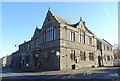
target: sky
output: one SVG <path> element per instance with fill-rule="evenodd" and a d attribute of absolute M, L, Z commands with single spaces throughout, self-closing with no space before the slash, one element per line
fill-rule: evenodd
<path fill-rule="evenodd" d="M 98 37 L 106 40 L 113 45 L 114 43 L 118 43 L 118 2 L 3 2 L 2 5 L 2 50 L 0 54 L 0 58 L 4 56 L 9 55 L 14 52 L 18 50 L 18 44 L 19 45 L 26 41 L 30 40 L 34 33 L 36 26 L 38 26 L 38 28 L 41 28 L 43 24 L 45 17 L 50 6 L 50 10 L 57 15 L 72 21 L 74 22 L 78 22 L 81 16 L 86 23 L 87 28 L 90 30 Z M 17 46 L 15 46 L 16 44 Z"/>

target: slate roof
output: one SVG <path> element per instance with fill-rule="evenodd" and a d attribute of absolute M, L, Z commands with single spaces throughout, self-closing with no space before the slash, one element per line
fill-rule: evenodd
<path fill-rule="evenodd" d="M 97 38 L 98 40 L 104 44 L 112 46 L 111 44 L 104 39 Z"/>
<path fill-rule="evenodd" d="M 70 24 L 68 25 L 72 24 L 70 25 L 77 24 L 71 21 L 61 17 L 56 15 L 57 14 L 54 14 L 51 12 L 56 19 L 62 24 L 65 24 L 67 25 Z"/>

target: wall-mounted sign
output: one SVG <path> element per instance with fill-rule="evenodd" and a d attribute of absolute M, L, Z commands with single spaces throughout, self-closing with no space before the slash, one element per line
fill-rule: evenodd
<path fill-rule="evenodd" d="M 56 56 L 60 56 L 60 52 L 56 52 Z"/>
<path fill-rule="evenodd" d="M 39 55 L 37 54 L 35 54 L 35 57 L 39 57 Z"/>

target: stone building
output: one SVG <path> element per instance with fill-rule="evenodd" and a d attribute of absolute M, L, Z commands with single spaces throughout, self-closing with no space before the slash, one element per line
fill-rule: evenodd
<path fill-rule="evenodd" d="M 9 67 L 13 64 L 11 64 L 12 55 L 6 55 L 8 56 L 4 56 L 3 58 L 0 58 L 0 67 Z"/>
<path fill-rule="evenodd" d="M 114 56 L 114 60 L 113 65 L 116 66 L 120 66 L 120 49 L 119 44 L 117 45 L 115 45 L 113 50 Z"/>
<path fill-rule="evenodd" d="M 113 65 L 114 57 L 113 52 L 112 45 L 106 41 L 107 40 L 97 38 L 97 47 L 98 61 L 98 65 L 101 66 L 109 66 Z"/>
<path fill-rule="evenodd" d="M 20 45 L 19 46 L 19 54 L 18 52 L 19 56 L 19 67 L 25 68 L 23 67 L 29 66 L 30 62 L 30 49 L 31 41 L 26 41 L 28 42 L 24 41 L 24 43 Z"/>
<path fill-rule="evenodd" d="M 86 67 L 90 67 L 95 64 L 99 66 L 112 66 L 113 64 L 113 58 L 112 45 L 110 44 L 106 41 L 102 39 L 97 38 L 86 26 L 85 20 L 84 22 L 81 17 L 77 23 L 75 23 L 73 22 L 56 15 L 49 10 L 48 11 L 43 24 L 42 29 L 36 28 L 34 34 L 31 39 L 32 40 L 22 43 L 24 44 L 19 45 L 19 52 L 18 54 L 21 62 L 19 64 L 21 67 L 26 66 L 30 68 L 38 68 L 44 70 L 62 70 L 79 68 Z"/>
<path fill-rule="evenodd" d="M 6 60 L 6 65 L 7 67 L 11 67 L 12 63 L 11 65 L 12 55 L 9 55 L 5 57 L 8 57 L 6 58 L 7 62 Z"/>
<path fill-rule="evenodd" d="M 6 56 L 2 58 L 2 67 L 6 67 L 7 63 L 7 57 Z"/>
<path fill-rule="evenodd" d="M 0 67 L 2 67 L 2 58 L 0 58 Z"/>
<path fill-rule="evenodd" d="M 18 69 L 20 62 L 20 60 L 19 51 L 17 51 L 11 54 L 11 62 L 12 66 L 11 64 L 12 67 L 17 67 Z"/>

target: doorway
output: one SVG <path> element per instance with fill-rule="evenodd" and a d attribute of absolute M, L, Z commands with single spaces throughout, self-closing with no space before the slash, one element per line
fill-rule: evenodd
<path fill-rule="evenodd" d="M 34 67 L 38 67 L 38 61 L 39 63 L 38 59 L 39 61 L 39 56 L 37 52 L 36 55 L 35 53 L 33 58 L 34 62 Z"/>
<path fill-rule="evenodd" d="M 98 56 L 98 65 L 101 66 L 101 58 L 102 57 Z"/>

